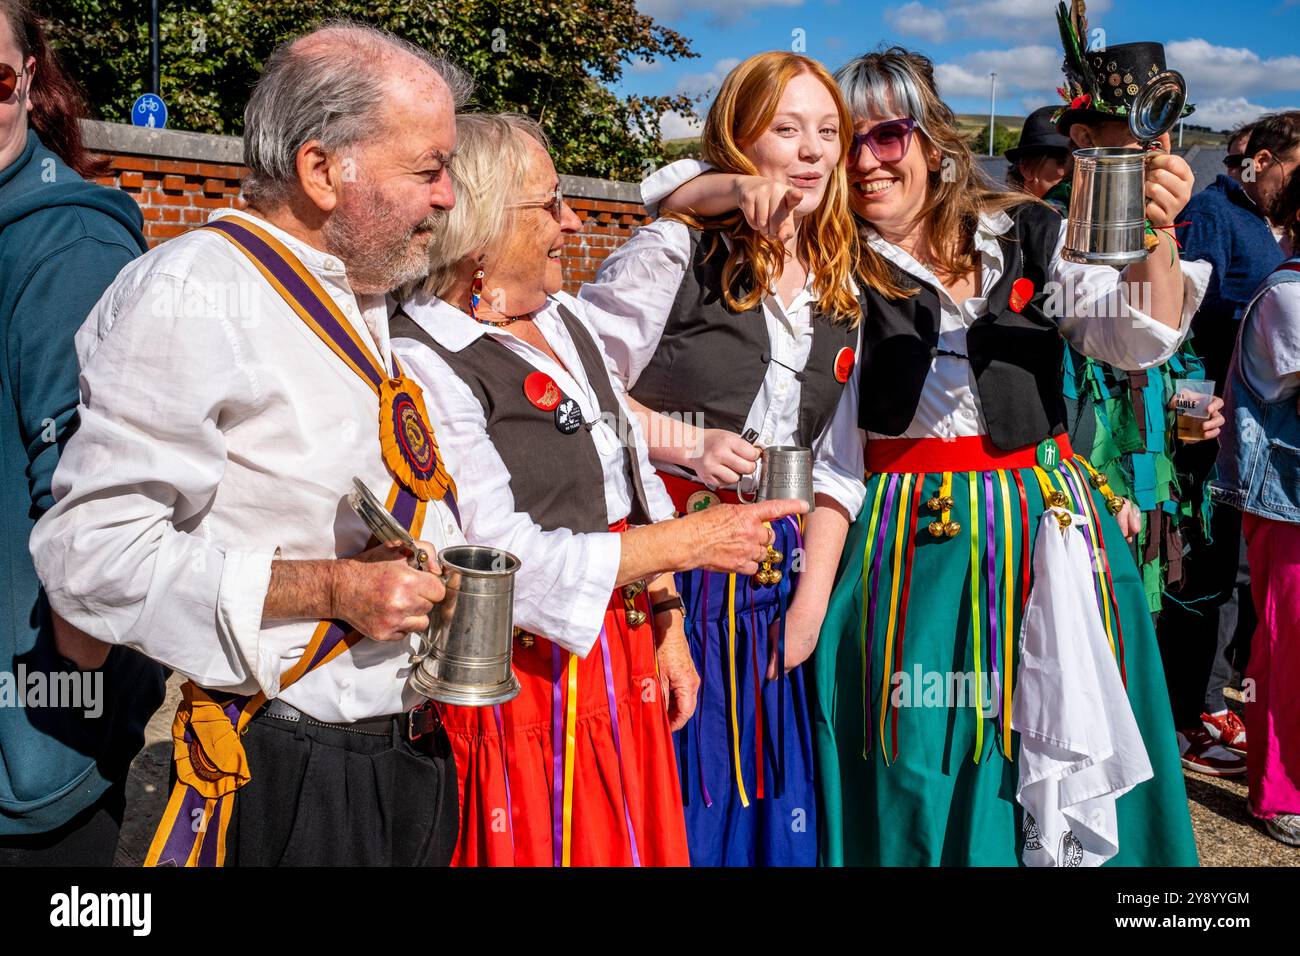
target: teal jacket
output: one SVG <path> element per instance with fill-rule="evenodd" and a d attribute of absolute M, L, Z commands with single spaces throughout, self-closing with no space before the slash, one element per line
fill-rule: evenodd
<path fill-rule="evenodd" d="M 80 700 L 68 676 L 76 668 L 55 652 L 48 607 L 28 552 L 28 537 L 38 517 L 52 505 L 51 485 L 59 454 L 76 423 L 78 371 L 73 335 L 122 267 L 146 250 L 140 210 L 128 195 L 82 180 L 29 130 L 25 151 L 0 173 L 0 837 L 44 832 L 57 828 L 98 799 L 113 782 L 122 779 L 143 741 L 144 724 L 163 700 L 164 669 L 125 648 L 114 647 L 100 675 L 76 675 Z M 36 707 L 43 686 L 47 697 Z"/>

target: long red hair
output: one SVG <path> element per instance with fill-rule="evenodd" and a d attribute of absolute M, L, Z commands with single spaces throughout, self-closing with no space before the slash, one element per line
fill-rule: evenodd
<path fill-rule="evenodd" d="M 36 63 L 34 77 L 27 81 L 32 105 L 27 121 L 43 143 L 84 179 L 105 175 L 110 166 L 109 159 L 88 152 L 83 143 L 79 121 L 88 115 L 86 103 L 78 88 L 65 71 L 57 55 L 46 39 L 42 23 L 27 0 L 0 0 L 0 19 L 6 23 L 23 58 L 23 63 L 10 64 L 20 71 L 28 57 L 35 57 Z"/>

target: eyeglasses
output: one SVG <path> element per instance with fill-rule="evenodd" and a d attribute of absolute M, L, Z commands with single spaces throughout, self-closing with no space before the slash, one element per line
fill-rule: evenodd
<path fill-rule="evenodd" d="M 856 162 L 860 154 L 861 147 L 865 144 L 880 163 L 895 163 L 901 161 L 909 150 L 913 132 L 919 125 L 918 121 L 911 117 L 881 122 L 865 133 L 854 133 L 849 153 L 849 162 Z"/>
<path fill-rule="evenodd" d="M 548 210 L 558 222 L 561 218 L 565 198 L 558 183 L 549 199 L 541 200 L 520 202 L 510 204 L 510 208 L 543 208 Z"/>
<path fill-rule="evenodd" d="M 17 86 L 18 80 L 26 71 L 15 71 L 13 67 L 5 63 L 0 63 L 0 101 L 7 100 L 13 93 Z"/>

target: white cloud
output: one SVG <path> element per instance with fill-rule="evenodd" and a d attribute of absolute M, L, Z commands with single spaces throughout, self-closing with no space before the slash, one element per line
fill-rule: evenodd
<path fill-rule="evenodd" d="M 935 43 L 941 42 L 947 38 L 948 33 L 949 17 L 942 11 L 926 6 L 920 2 L 909 2 L 900 7 L 885 9 L 884 20 L 901 35 L 913 36 Z"/>
<path fill-rule="evenodd" d="M 1262 114 L 1296 109 L 1300 107 L 1265 107 L 1250 102 L 1244 97 L 1218 97 L 1196 103 L 1196 112 L 1186 119 L 1188 123 L 1205 126 L 1215 130 L 1228 130 L 1247 122 L 1255 120 Z"/>
<path fill-rule="evenodd" d="M 702 127 L 701 120 L 691 117 L 686 117 L 675 111 L 668 111 L 660 116 L 661 138 L 666 141 L 676 139 L 680 139 L 699 136 Z"/>
<path fill-rule="evenodd" d="M 1020 101 L 1021 106 L 1026 115 L 1042 107 L 1050 105 L 1060 105 L 1059 98 L 1051 97 L 1044 95 L 1032 95 L 1023 97 Z"/>
<path fill-rule="evenodd" d="M 649 61 L 637 59 L 632 61 L 628 68 L 630 73 L 641 74 L 659 73 L 663 68 L 665 62 L 661 60 L 653 60 Z"/>
<path fill-rule="evenodd" d="M 1166 45 L 1167 63 L 1183 73 L 1188 81 L 1190 99 L 1196 103 L 1201 93 L 1211 93 L 1222 99 L 1272 92 L 1300 92 L 1300 56 L 1292 55 L 1266 59 L 1249 49 L 1216 46 L 1201 38 L 1172 41 Z"/>
<path fill-rule="evenodd" d="M 1053 47 L 1034 45 L 1001 50 L 976 51 L 954 62 L 937 64 L 935 69 L 940 95 L 946 99 L 973 96 L 988 97 L 990 89 L 990 72 L 997 72 L 998 97 L 1020 92 L 1046 97 L 1051 102 L 1051 92 L 1062 83 L 1060 52 Z"/>
<path fill-rule="evenodd" d="M 729 57 L 716 61 L 711 70 L 704 72 L 683 74 L 678 79 L 675 93 L 692 96 L 711 96 L 715 93 L 728 73 L 741 62 L 739 58 Z"/>
<path fill-rule="evenodd" d="M 1058 0 L 952 0 L 930 5 L 913 0 L 901 6 L 886 8 L 884 15 L 886 22 L 900 34 L 937 42 L 955 36 L 965 35 L 1034 37 L 1057 35 L 1055 12 Z M 1096 16 L 1110 10 L 1114 0 L 1092 0 L 1089 4 L 1090 24 L 1099 24 Z"/>

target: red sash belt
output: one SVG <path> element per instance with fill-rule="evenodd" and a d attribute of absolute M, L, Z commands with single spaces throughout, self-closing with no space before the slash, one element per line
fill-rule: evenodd
<path fill-rule="evenodd" d="M 1035 445 L 1008 452 L 997 448 L 986 435 L 953 438 L 897 439 L 870 438 L 866 443 L 866 472 L 871 473 L 913 473 L 970 472 L 1030 468 L 1037 463 Z M 1053 438 L 1060 449 L 1061 460 L 1068 460 L 1074 456 L 1067 434 Z"/>
<path fill-rule="evenodd" d="M 692 509 L 688 502 L 691 497 L 699 492 L 708 492 L 722 503 L 733 504 L 740 503 L 734 490 L 722 489 L 714 490 L 706 488 L 703 484 L 659 470 L 657 473 L 663 481 L 677 511 L 681 514 L 689 513 Z"/>

